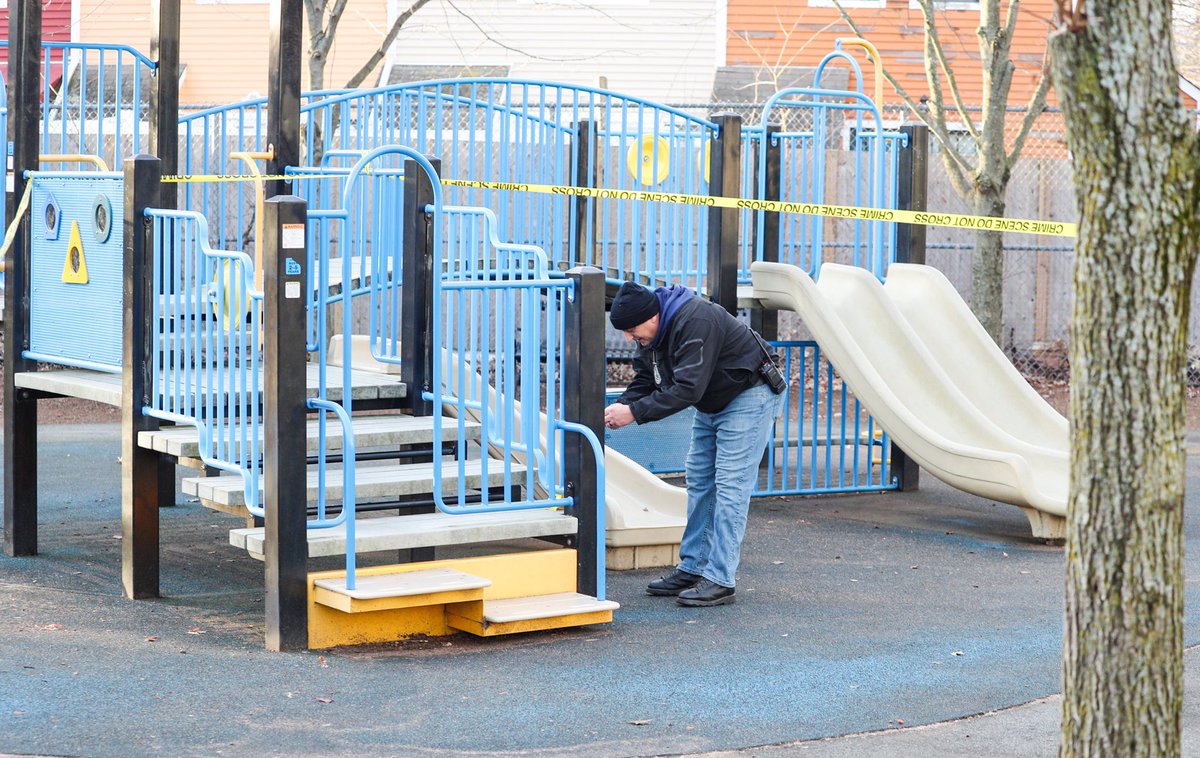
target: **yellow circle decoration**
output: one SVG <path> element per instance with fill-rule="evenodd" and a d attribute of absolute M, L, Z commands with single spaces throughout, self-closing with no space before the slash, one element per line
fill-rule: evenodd
<path fill-rule="evenodd" d="M 643 185 L 653 185 L 661 183 L 669 175 L 669 146 L 667 140 L 662 137 L 651 134 L 644 134 L 630 145 L 626 157 L 627 168 L 632 176 Z"/>

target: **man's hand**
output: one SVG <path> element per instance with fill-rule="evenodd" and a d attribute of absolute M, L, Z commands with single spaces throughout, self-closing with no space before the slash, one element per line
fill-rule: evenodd
<path fill-rule="evenodd" d="M 631 423 L 635 420 L 629 406 L 621 403 L 615 403 L 606 407 L 604 413 L 604 423 L 606 428 L 611 429 L 618 429 Z"/>

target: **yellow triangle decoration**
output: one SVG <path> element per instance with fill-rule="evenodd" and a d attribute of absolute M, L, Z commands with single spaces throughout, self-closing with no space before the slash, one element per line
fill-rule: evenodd
<path fill-rule="evenodd" d="M 72 223 L 67 252 L 62 275 L 62 282 L 67 283 L 87 284 L 89 280 L 88 273 L 78 222 L 74 221 Z"/>

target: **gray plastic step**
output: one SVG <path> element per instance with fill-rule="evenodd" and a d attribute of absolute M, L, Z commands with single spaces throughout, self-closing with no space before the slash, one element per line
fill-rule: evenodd
<path fill-rule="evenodd" d="M 428 444 L 432 442 L 434 418 L 397 414 L 354 416 L 352 424 L 357 449 L 386 446 L 395 447 L 412 444 Z M 139 446 L 180 458 L 200 458 L 199 434 L 193 426 L 173 426 L 154 431 L 139 432 Z M 342 425 L 335 419 L 326 420 L 325 448 L 326 452 L 341 451 L 343 444 Z M 309 419 L 307 423 L 308 452 L 315 453 L 321 448 L 318 419 Z M 442 439 L 447 442 L 457 441 L 460 432 L 459 420 L 445 417 L 442 421 Z M 465 439 L 478 440 L 480 425 L 472 421 L 464 421 L 461 428 Z M 259 444 L 262 452 L 262 435 L 260 429 Z"/>
<path fill-rule="evenodd" d="M 355 485 L 357 499 L 360 503 L 372 500 L 427 494 L 433 491 L 433 463 L 366 465 L 356 466 Z M 190 477 L 182 480 L 183 493 L 226 507 L 245 505 L 245 484 L 241 475 L 226 475 L 213 477 Z M 343 471 L 339 468 L 331 468 L 325 473 L 326 499 L 340 501 L 343 494 Z M 463 469 L 466 489 L 478 489 L 484 486 L 481 460 L 465 461 Z M 459 485 L 459 467 L 457 461 L 445 461 L 441 472 L 444 491 L 454 491 Z M 503 462 L 488 459 L 487 487 L 504 484 L 505 466 Z M 307 501 L 312 502 L 319 500 L 318 473 L 315 467 L 309 467 L 307 475 Z M 524 472 L 524 465 L 509 462 L 508 469 L 514 478 Z"/>
<path fill-rule="evenodd" d="M 468 514 L 449 514 L 441 512 L 401 516 L 358 517 L 355 526 L 356 553 L 478 543 L 483 542 L 575 534 L 577 529 L 577 519 L 556 509 L 534 509 Z M 309 557 L 344 555 L 346 548 L 345 525 L 307 531 Z M 233 529 L 230 533 L 230 545 L 246 550 L 255 558 L 262 559 L 264 548 L 264 528 Z"/>

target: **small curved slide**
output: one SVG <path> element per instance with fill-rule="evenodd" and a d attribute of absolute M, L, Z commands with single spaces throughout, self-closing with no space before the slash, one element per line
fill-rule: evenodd
<path fill-rule="evenodd" d="M 974 330 L 978 325 L 967 310 L 954 307 L 954 299 L 933 279 L 920 273 L 901 276 L 889 293 L 866 269 L 830 264 L 822 266 L 819 285 L 798 267 L 757 261 L 751 268 L 755 296 L 766 307 L 797 311 L 851 390 L 906 453 L 934 476 L 962 490 L 1022 507 L 1037 538 L 1062 539 L 1065 535 L 1068 466 L 1065 427 L 1036 406 L 1014 381 L 1024 382 L 1011 366 L 1003 370 Z M 904 311 L 915 313 L 916 326 L 910 324 Z M 915 312 L 922 308 L 932 311 L 927 317 Z"/>

